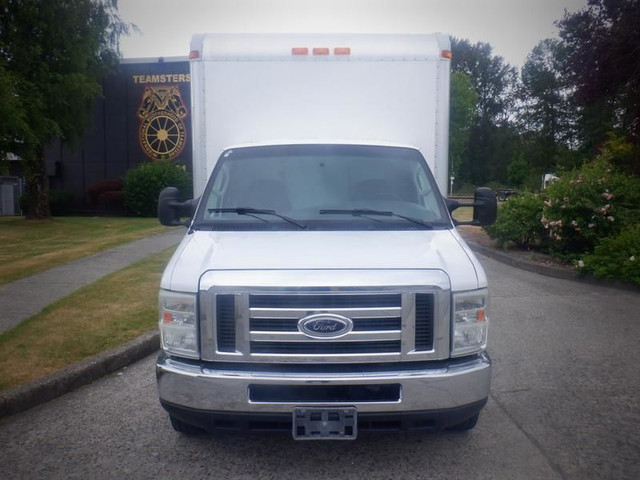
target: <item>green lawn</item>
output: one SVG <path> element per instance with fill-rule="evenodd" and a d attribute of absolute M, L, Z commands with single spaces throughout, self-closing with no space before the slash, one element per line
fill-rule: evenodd
<path fill-rule="evenodd" d="M 156 218 L 92 217 L 57 217 L 50 220 L 27 220 L 22 217 L 0 217 L 0 285 L 19 279 L 76 259 L 97 253 L 106 249 L 151 235 L 166 231 L 166 227 L 161 226 Z"/>
<path fill-rule="evenodd" d="M 47 307 L 43 311 L 10 330 L 0 334 L 0 390 L 15 387 L 58 371 L 74 363 L 81 361 L 101 352 L 125 343 L 157 327 L 157 309 L 158 287 L 162 271 L 174 249 L 173 247 L 104 278 L 79 290 Z"/>

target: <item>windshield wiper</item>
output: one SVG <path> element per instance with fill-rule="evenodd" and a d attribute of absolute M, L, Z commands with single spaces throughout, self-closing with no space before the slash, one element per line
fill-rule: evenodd
<path fill-rule="evenodd" d="M 266 222 L 267 221 L 255 215 L 272 215 L 281 219 L 302 229 L 306 229 L 307 226 L 289 217 L 284 216 L 278 213 L 274 210 L 261 209 L 242 207 L 236 208 L 208 208 L 207 213 L 235 213 L 239 215 L 245 215 L 254 217 Z"/>
<path fill-rule="evenodd" d="M 391 211 L 386 211 L 367 209 L 328 209 L 326 210 L 320 210 L 319 213 L 324 214 L 350 215 L 359 217 L 376 216 L 384 216 L 401 218 L 410 222 L 421 225 L 429 229 L 434 229 L 434 224 L 418 219 L 395 213 Z"/>

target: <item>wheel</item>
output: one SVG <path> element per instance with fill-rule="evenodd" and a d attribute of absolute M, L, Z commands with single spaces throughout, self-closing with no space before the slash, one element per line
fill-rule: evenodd
<path fill-rule="evenodd" d="M 479 413 L 472 417 L 458 424 L 452 426 L 447 429 L 453 431 L 468 431 L 473 429 L 476 425 L 479 418 Z"/>
<path fill-rule="evenodd" d="M 197 435 L 205 433 L 205 430 L 190 424 L 188 424 L 177 418 L 173 416 L 170 416 L 170 421 L 172 426 L 175 431 L 187 435 Z"/>

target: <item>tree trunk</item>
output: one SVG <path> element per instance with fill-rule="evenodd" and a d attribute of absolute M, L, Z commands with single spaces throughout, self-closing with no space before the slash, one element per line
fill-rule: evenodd
<path fill-rule="evenodd" d="M 23 158 L 24 174 L 25 172 L 26 215 L 26 219 L 46 219 L 51 218 L 49 202 L 49 185 L 44 157 L 44 149 L 39 145 L 36 150 L 35 155 L 31 154 Z"/>

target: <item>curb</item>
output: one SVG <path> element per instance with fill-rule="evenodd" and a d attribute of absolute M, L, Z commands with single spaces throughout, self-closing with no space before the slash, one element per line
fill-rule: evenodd
<path fill-rule="evenodd" d="M 494 249 L 489 248 L 472 241 L 464 239 L 468 246 L 475 252 L 511 266 L 536 273 L 546 276 L 560 279 L 571 280 L 583 283 L 633 292 L 640 292 L 640 286 L 634 284 L 617 281 L 600 279 L 589 275 L 580 274 L 574 270 L 570 270 L 550 265 L 546 265 L 520 259 Z"/>
<path fill-rule="evenodd" d="M 493 259 L 512 266 L 539 274 L 556 278 L 572 280 L 580 280 L 587 277 L 580 277 L 576 271 L 561 268 L 549 265 L 545 265 L 520 259 L 494 249 L 489 248 L 472 241 L 464 240 L 473 251 Z"/>
<path fill-rule="evenodd" d="M 4 392 L 0 392 L 0 418 L 21 412 L 54 399 L 80 387 L 118 370 L 159 350 L 160 342 L 160 336 L 158 331 L 151 331 L 127 343 L 70 366 L 61 371 L 54 374 Z"/>

